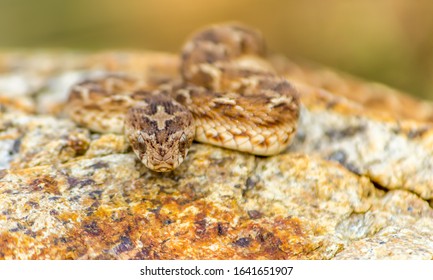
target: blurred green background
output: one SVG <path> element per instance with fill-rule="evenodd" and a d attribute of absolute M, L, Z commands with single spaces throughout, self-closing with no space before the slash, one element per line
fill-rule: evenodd
<path fill-rule="evenodd" d="M 146 49 L 176 52 L 190 32 L 206 24 L 230 20 L 240 21 L 260 29 L 266 37 L 270 49 L 293 58 L 303 58 L 329 66 L 372 80 L 382 82 L 425 98 L 433 100 L 433 0 L 267 0 L 216 0 L 209 1 L 189 0 L 125 0 L 121 1 L 107 0 L 0 0 L 0 49 L 33 48 L 67 48 L 92 50 L 122 48 Z"/>

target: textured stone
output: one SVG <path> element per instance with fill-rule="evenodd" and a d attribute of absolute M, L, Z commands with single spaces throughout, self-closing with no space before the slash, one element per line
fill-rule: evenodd
<path fill-rule="evenodd" d="M 351 241 L 347 247 L 336 255 L 335 259 L 431 259 L 433 252 L 433 239 L 431 235 L 433 228 L 433 211 L 427 202 L 422 200 L 415 195 L 404 191 L 398 190 L 396 191 L 391 191 L 376 201 L 374 206 L 366 213 L 353 215 L 339 226 L 338 231 L 345 235 Z"/>
<path fill-rule="evenodd" d="M 429 203 L 433 196 L 432 128 L 430 123 L 433 107 L 427 102 L 420 102 L 386 87 L 360 81 L 327 69 L 296 64 L 281 57 L 272 57 L 274 65 L 295 84 L 300 92 L 303 106 L 297 135 L 293 145 L 284 154 L 265 158 L 194 143 L 185 162 L 175 171 L 165 174 L 151 172 L 138 162 L 123 135 L 93 133 L 77 126 L 63 115 L 62 110 L 70 85 L 83 79 L 100 76 L 109 71 L 120 72 L 163 80 L 177 77 L 178 60 L 175 55 L 158 53 L 8 53 L 0 54 L 0 198 L 0 258 L 5 259 L 433 259 L 433 211 Z"/>

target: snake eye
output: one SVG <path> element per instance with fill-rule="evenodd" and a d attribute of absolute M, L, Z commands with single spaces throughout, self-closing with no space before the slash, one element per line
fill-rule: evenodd
<path fill-rule="evenodd" d="M 180 138 L 179 141 L 179 150 L 180 154 L 182 154 L 185 158 L 188 151 L 190 144 L 186 135 L 183 133 Z"/>

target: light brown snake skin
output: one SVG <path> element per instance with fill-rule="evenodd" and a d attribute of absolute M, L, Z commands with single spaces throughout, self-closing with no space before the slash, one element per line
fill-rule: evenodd
<path fill-rule="evenodd" d="M 227 24 L 208 27 L 194 34 L 186 43 L 181 54 L 181 69 L 182 81 L 174 81 L 160 85 L 152 85 L 145 81 L 122 76 L 110 76 L 100 79 L 82 82 L 72 88 L 67 103 L 67 112 L 74 121 L 94 131 L 120 133 L 124 132 L 137 156 L 149 169 L 159 172 L 171 171 L 182 163 L 193 140 L 257 155 L 267 156 L 277 154 L 286 149 L 295 133 L 299 114 L 299 98 L 293 87 L 284 79 L 277 76 L 268 62 L 264 59 L 265 51 L 265 44 L 260 34 L 254 30 L 237 24 Z"/>

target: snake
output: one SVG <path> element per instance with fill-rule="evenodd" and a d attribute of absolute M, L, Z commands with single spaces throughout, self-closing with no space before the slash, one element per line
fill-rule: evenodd
<path fill-rule="evenodd" d="M 179 78 L 162 82 L 156 82 L 124 74 L 108 74 L 102 77 L 82 81 L 72 86 L 65 107 L 67 114 L 76 123 L 98 133 L 111 133 L 124 134 L 137 157 L 150 170 L 158 172 L 168 172 L 177 168 L 185 159 L 193 141 L 204 143 L 259 156 L 271 156 L 281 153 L 289 146 L 296 132 L 299 115 L 300 100 L 298 92 L 286 79 L 278 75 L 266 58 L 267 53 L 264 38 L 260 32 L 250 27 L 240 24 L 229 23 L 212 25 L 196 31 L 187 39 L 180 52 Z"/>

